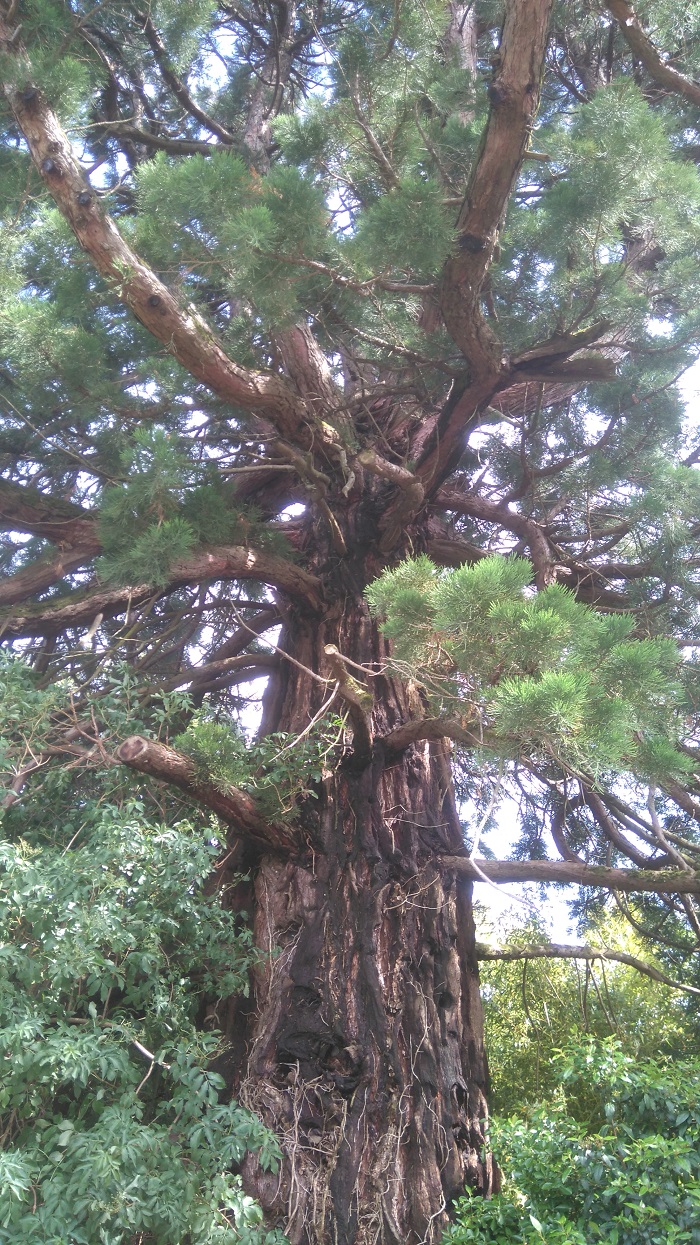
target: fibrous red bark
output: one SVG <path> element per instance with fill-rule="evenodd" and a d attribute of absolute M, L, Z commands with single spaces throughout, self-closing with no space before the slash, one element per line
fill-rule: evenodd
<path fill-rule="evenodd" d="M 438 853 L 462 849 L 444 740 L 421 740 L 397 758 L 384 757 L 381 742 L 365 762 L 350 748 L 341 767 L 323 781 L 317 800 L 307 802 L 300 824 L 305 842 L 296 858 L 265 857 L 256 878 L 256 936 L 270 956 L 256 976 L 257 1013 L 249 1036 L 249 1059 L 238 1086 L 238 1095 L 276 1129 L 286 1156 L 281 1178 L 265 1175 L 251 1159 L 245 1169 L 246 1184 L 295 1243 L 366 1245 L 380 1240 L 405 1245 L 437 1239 L 449 1204 L 467 1184 L 488 1192 L 494 1180 L 490 1160 L 484 1157 L 487 1081 L 469 883 L 448 866 L 426 879 L 421 870 Z M 325 671 L 324 650 L 332 644 L 358 664 L 383 663 L 387 650 L 361 598 L 315 625 L 295 610 L 282 641 L 307 666 Z M 297 666 L 283 663 L 282 680 L 268 709 L 268 722 L 287 731 L 298 732 L 315 710 L 323 689 Z M 375 730 L 384 735 L 411 710 L 407 690 L 381 677 L 372 680 Z"/>

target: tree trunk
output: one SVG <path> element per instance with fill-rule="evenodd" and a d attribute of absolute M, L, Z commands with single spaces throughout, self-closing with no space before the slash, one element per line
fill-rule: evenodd
<path fill-rule="evenodd" d="M 432 864 L 433 857 L 460 850 L 462 844 L 445 743 L 425 741 L 385 766 L 378 746 L 366 763 L 350 753 L 301 813 L 308 848 L 302 860 L 263 859 L 256 878 L 256 940 L 267 956 L 255 983 L 257 1009 L 238 1095 L 276 1131 L 285 1154 L 281 1176 L 262 1173 L 253 1158 L 246 1161 L 243 1180 L 274 1222 L 284 1229 L 293 1245 L 365 1245 L 379 1241 L 407 1245 L 437 1241 L 449 1203 L 469 1184 L 488 1193 L 491 1185 L 490 1160 L 484 1156 L 487 1075 L 469 882 Z M 291 614 L 282 643 L 298 662 L 327 675 L 324 646 L 329 643 L 361 665 L 383 662 L 388 649 L 358 592 L 320 620 Z M 281 682 L 269 693 L 264 727 L 297 732 L 306 725 L 328 691 L 297 666 L 285 661 Z M 379 736 L 411 716 L 411 689 L 380 676 L 372 680 L 374 729 Z"/>

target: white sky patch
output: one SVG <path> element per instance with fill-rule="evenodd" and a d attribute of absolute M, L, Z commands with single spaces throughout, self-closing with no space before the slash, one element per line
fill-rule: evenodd
<path fill-rule="evenodd" d="M 560 888 L 549 887 L 544 900 L 540 897 L 538 888 L 532 885 L 523 885 L 493 888 L 476 881 L 474 888 L 475 917 L 477 928 L 477 936 L 494 943 L 499 943 L 513 930 L 521 927 L 534 916 L 544 925 L 552 942 L 565 943 L 577 940 L 576 926 L 570 914 L 569 905 L 578 897 L 580 888 L 574 885 Z"/>
<path fill-rule="evenodd" d="M 621 243 L 616 246 L 606 245 L 599 245 L 597 252 L 597 258 L 601 264 L 608 264 L 621 262 L 624 257 L 624 248 Z"/>
<path fill-rule="evenodd" d="M 650 317 L 647 323 L 647 330 L 652 337 L 670 337 L 673 332 L 673 325 L 670 321 L 655 317 Z"/>
<path fill-rule="evenodd" d="M 306 508 L 304 504 L 300 503 L 292 503 L 279 513 L 278 519 L 285 522 L 295 518 L 299 517 L 304 513 Z"/>
<path fill-rule="evenodd" d="M 124 387 L 125 394 L 139 398 L 143 400 L 157 400 L 158 388 L 156 382 L 152 381 L 143 382 L 135 381 L 131 384 Z"/>
<path fill-rule="evenodd" d="M 576 930 L 569 911 L 569 903 L 578 896 L 579 888 L 573 885 L 563 888 L 549 886 L 543 900 L 539 887 L 529 884 L 490 885 L 477 881 L 474 885 L 474 899 L 481 907 L 481 923 L 490 929 L 492 937 L 497 940 L 514 928 L 521 926 L 535 916 L 547 926 L 550 938 L 556 942 L 565 942 L 573 938 Z M 495 815 L 496 827 L 483 837 L 498 859 L 511 859 L 514 845 L 521 837 L 517 802 L 513 799 L 504 798 Z"/>
<path fill-rule="evenodd" d="M 259 728 L 261 715 L 261 701 L 268 682 L 268 676 L 265 675 L 237 684 L 235 694 L 242 702 L 238 711 L 238 718 L 240 726 L 249 741 L 253 739 Z"/>
<path fill-rule="evenodd" d="M 214 92 L 219 91 L 225 86 L 229 79 L 228 61 L 233 61 L 238 40 L 236 35 L 219 32 L 216 37 L 216 51 L 212 50 L 206 53 L 203 58 L 201 80 Z"/>

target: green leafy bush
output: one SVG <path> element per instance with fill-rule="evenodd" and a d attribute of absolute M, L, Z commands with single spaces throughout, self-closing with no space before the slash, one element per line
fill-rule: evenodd
<path fill-rule="evenodd" d="M 297 810 L 297 799 L 312 792 L 314 784 L 321 780 L 325 762 L 342 736 L 344 722 L 333 716 L 327 717 L 308 738 L 296 740 L 283 733 L 272 733 L 250 744 L 234 724 L 215 721 L 206 709 L 193 716 L 186 731 L 174 740 L 176 747 L 193 760 L 202 779 L 207 779 L 223 790 L 232 784 L 255 796 L 258 807 L 270 817 L 278 820 L 292 817 Z"/>
<path fill-rule="evenodd" d="M 255 954 L 249 929 L 204 886 L 223 847 L 218 826 L 199 817 L 158 819 L 155 801 L 140 798 L 138 782 L 123 774 L 94 771 L 87 749 L 80 768 L 47 769 L 2 812 L 0 839 L 0 1245 L 205 1245 L 271 1244 L 279 1235 L 263 1231 L 259 1206 L 244 1195 L 235 1169 L 250 1151 L 265 1168 L 275 1170 L 279 1158 L 275 1140 L 254 1115 L 224 1095 L 225 1083 L 211 1065 L 223 1049 L 219 1033 L 201 1026 L 206 1002 L 246 991 Z M 42 690 L 35 675 L 21 661 L 8 660 L 0 672 L 0 762 L 10 773 L 35 760 L 44 767 L 67 729 L 60 712 L 69 700 L 69 685 Z M 103 722 L 124 730 L 124 704 L 118 714 L 107 682 L 98 708 Z"/>
<path fill-rule="evenodd" d="M 200 890 L 217 849 L 185 822 L 171 828 L 150 824 L 135 802 L 119 810 L 107 807 L 85 827 L 71 851 L 0 841 L 2 947 L 0 951 L 0 1099 L 4 1145 L 0 1160 L 0 1242 L 120 1245 L 140 1232 L 155 1245 L 256 1240 L 257 1208 L 246 1200 L 230 1168 L 252 1149 L 267 1167 L 276 1165 L 276 1144 L 252 1114 L 231 1102 L 219 1102 L 224 1081 L 207 1067 L 220 1045 L 217 1035 L 198 1032 L 195 1021 L 202 994 L 246 990 L 251 953 L 248 932 L 236 930 L 230 915 Z M 242 1236 L 226 1221 L 224 1209 L 240 1222 Z"/>
<path fill-rule="evenodd" d="M 638 1060 L 623 1053 L 617 1041 L 597 1042 L 592 1039 L 575 1046 L 559 1059 L 559 1085 L 551 1104 L 536 1106 L 523 1117 L 515 1117 L 493 1124 L 494 1153 L 507 1174 L 503 1192 L 489 1201 L 470 1196 L 458 1202 L 456 1220 L 442 1239 L 445 1245 L 638 1245 L 697 1245 L 700 1240 L 700 1061 Z M 575 1118 L 571 1111 L 572 1099 L 580 1106 L 582 1085 L 589 1108 L 585 1118 Z"/>

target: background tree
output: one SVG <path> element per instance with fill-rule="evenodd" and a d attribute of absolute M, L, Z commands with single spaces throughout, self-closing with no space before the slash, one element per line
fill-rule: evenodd
<path fill-rule="evenodd" d="M 555 1053 L 594 1039 L 602 1042 L 611 1038 L 633 1059 L 664 1057 L 678 1062 L 698 1057 L 698 1037 L 692 988 L 679 989 L 655 980 L 642 970 L 660 971 L 628 922 L 617 914 L 590 925 L 585 945 L 553 947 L 547 931 L 534 917 L 513 927 L 494 947 L 493 936 L 478 945 L 491 1083 L 490 1107 L 498 1116 L 524 1110 L 554 1097 L 562 1075 Z M 476 918 L 479 935 L 484 921 Z M 605 948 L 596 958 L 593 953 L 596 948 Z"/>
<path fill-rule="evenodd" d="M 697 1150 L 698 1035 L 693 987 L 670 988 L 648 977 L 659 969 L 639 956 L 649 954 L 649 946 L 621 912 L 598 915 L 588 921 L 588 946 L 554 946 L 534 914 L 523 925 L 521 909 L 502 918 L 499 946 L 494 947 L 488 912 L 477 911 L 477 931 L 490 933 L 490 942 L 480 944 L 482 993 L 492 1086 L 491 1139 L 505 1178 L 499 1195 L 490 1201 L 469 1196 L 457 1205 L 454 1225 L 443 1239 L 454 1243 L 576 1245 L 597 1241 L 626 1245 L 696 1240 L 699 1197 Z M 607 948 L 593 959 L 594 945 Z"/>
<path fill-rule="evenodd" d="M 693 658 L 697 626 L 697 436 L 686 433 L 677 381 L 693 362 L 698 316 L 698 6 L 565 3 L 415 3 L 71 4 L 9 0 L 2 10 L 2 401 L 0 513 L 6 531 L 3 636 L 57 700 L 39 745 L 17 722 L 7 744 L 7 836 L 16 841 L 48 775 L 123 765 L 144 776 L 143 798 L 171 812 L 178 791 L 231 826 L 222 869 L 253 876 L 231 901 L 252 911 L 258 951 L 253 1006 L 232 1004 L 221 1023 L 233 1051 L 226 1074 L 240 1101 L 275 1129 L 284 1157 L 277 1176 L 246 1157 L 242 1181 L 293 1242 L 434 1241 L 464 1183 L 486 1192 L 494 1176 L 484 1145 L 486 1073 L 470 890 L 473 877 L 562 880 L 648 895 L 642 920 L 687 957 L 700 940 Z M 504 791 L 519 799 L 524 833 L 514 862 L 474 861 L 482 826 Z M 267 676 L 260 742 L 250 758 L 231 725 L 252 674 Z M 126 672 L 140 711 L 109 718 L 115 672 Z M 191 694 L 172 715 L 162 700 L 179 688 Z M 476 815 L 463 827 L 457 801 Z M 674 640 L 690 658 L 680 671 Z"/>

